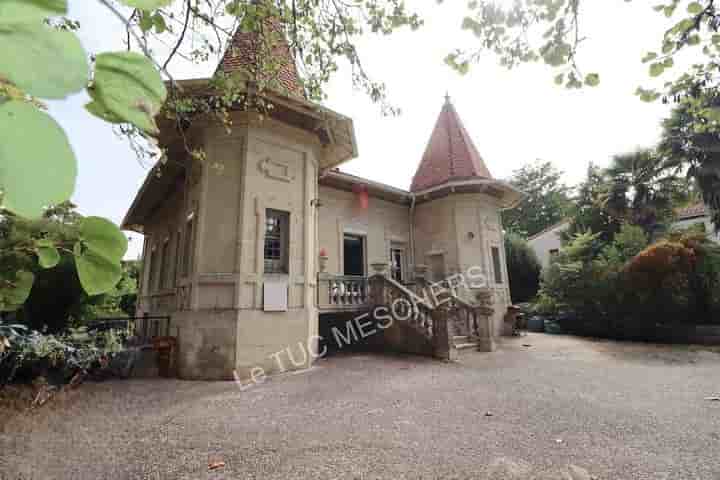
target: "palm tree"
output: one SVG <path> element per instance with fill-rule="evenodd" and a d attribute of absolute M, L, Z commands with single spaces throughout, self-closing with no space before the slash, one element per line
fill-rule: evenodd
<path fill-rule="evenodd" d="M 707 111 L 714 112 L 720 111 L 720 93 L 714 90 L 709 90 L 692 101 L 680 103 L 672 112 L 671 116 L 663 121 L 663 132 L 659 150 L 667 162 L 685 170 L 688 178 L 692 178 L 706 205 L 710 207 L 713 223 L 720 229 L 720 134 L 717 121 L 711 121 L 706 118 Z"/>
<path fill-rule="evenodd" d="M 633 152 L 614 156 L 611 165 L 605 170 L 607 184 L 601 198 L 603 206 L 612 216 L 642 227 L 649 236 L 664 229 L 672 217 L 674 205 L 688 194 L 689 189 L 686 180 L 677 175 L 677 168 L 662 159 L 655 150 L 644 149 Z"/>

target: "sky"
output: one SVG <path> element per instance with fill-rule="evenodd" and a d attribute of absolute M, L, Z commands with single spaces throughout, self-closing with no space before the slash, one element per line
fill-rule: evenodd
<path fill-rule="evenodd" d="M 584 0 L 580 26 L 585 36 L 578 60 L 584 72 L 600 72 L 601 86 L 571 92 L 553 84 L 554 71 L 540 64 L 526 65 L 507 71 L 489 53 L 464 76 L 444 65 L 443 58 L 455 48 L 473 48 L 478 39 L 459 28 L 464 10 L 464 2 L 438 4 L 429 0 L 409 0 L 408 7 L 417 9 L 426 23 L 416 32 L 406 31 L 389 36 L 365 37 L 358 43 L 366 71 L 387 84 L 390 101 L 402 109 L 401 116 L 385 118 L 365 94 L 352 88 L 348 69 L 342 69 L 327 87 L 327 107 L 353 118 L 360 156 L 342 166 L 341 170 L 402 188 L 409 187 L 447 93 L 494 177 L 507 178 L 515 169 L 539 159 L 551 161 L 564 173 L 564 181 L 571 186 L 581 181 L 590 162 L 605 166 L 613 155 L 653 145 L 659 137 L 661 120 L 669 113 L 665 105 L 643 103 L 633 94 L 638 85 L 652 85 L 640 59 L 648 50 L 656 50 L 668 23 L 652 11 L 649 2 L 627 2 L 623 0 Z M 50 113 L 64 126 L 79 162 L 79 174 L 73 199 L 82 214 L 106 216 L 119 224 L 151 166 L 140 163 L 124 139 L 116 137 L 110 126 L 83 111 L 88 97 L 83 93 L 50 105 Z M 71 2 L 70 16 L 81 22 L 80 37 L 89 54 L 123 49 L 123 25 L 96 2 Z M 172 73 L 180 78 L 207 77 L 215 64 L 192 70 L 184 66 Z M 128 258 L 137 258 L 142 248 L 142 238 L 135 234 L 131 236 Z"/>

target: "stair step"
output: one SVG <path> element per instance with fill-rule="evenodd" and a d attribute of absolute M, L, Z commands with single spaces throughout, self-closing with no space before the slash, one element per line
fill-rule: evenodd
<path fill-rule="evenodd" d="M 455 348 L 459 350 L 474 348 L 478 347 L 478 342 L 467 342 L 465 343 L 455 343 Z"/>
<path fill-rule="evenodd" d="M 467 335 L 455 335 L 457 336 L 453 336 L 453 341 L 456 343 L 467 343 L 469 338 Z"/>

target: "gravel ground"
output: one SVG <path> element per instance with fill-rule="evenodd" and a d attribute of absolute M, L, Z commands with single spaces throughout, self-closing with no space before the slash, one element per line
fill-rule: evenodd
<path fill-rule="evenodd" d="M 324 359 L 309 371 L 275 377 L 263 384 L 241 392 L 233 382 L 189 382 L 170 380 L 134 380 L 89 384 L 33 414 L 4 419 L 0 429 L 0 479 L 118 479 L 279 479 L 302 478 L 346 479 L 646 479 L 659 480 L 720 479 L 720 401 L 705 400 L 720 391 L 720 354 L 708 349 L 607 342 L 530 333 L 527 337 L 505 340 L 495 354 L 464 352 L 457 363 L 443 363 L 415 357 L 356 354 Z M 224 461 L 226 466 L 208 473 L 210 461 Z"/>

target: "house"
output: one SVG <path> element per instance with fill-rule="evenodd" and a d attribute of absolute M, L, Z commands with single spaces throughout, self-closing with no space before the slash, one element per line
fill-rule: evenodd
<path fill-rule="evenodd" d="M 563 233 L 568 229 L 570 222 L 567 218 L 543 230 L 528 238 L 528 244 L 535 253 L 543 269 L 548 266 L 553 256 L 559 252 L 562 246 L 561 237 Z"/>
<path fill-rule="evenodd" d="M 707 234 L 709 238 L 720 244 L 720 234 L 716 231 L 710 215 L 709 208 L 701 201 L 686 207 L 676 210 L 676 217 L 675 221 L 672 225 L 674 229 L 682 229 L 697 225 Z"/>
<path fill-rule="evenodd" d="M 548 266 L 553 255 L 559 252 L 562 245 L 561 239 L 562 235 L 568 228 L 570 224 L 570 219 L 565 219 L 528 238 L 528 244 L 535 253 L 543 268 Z M 720 234 L 716 232 L 710 216 L 708 207 L 704 203 L 700 202 L 675 211 L 675 218 L 671 226 L 672 229 L 684 229 L 694 225 L 699 225 L 702 230 L 707 233 L 709 238 L 716 242 L 720 243 Z"/>
<path fill-rule="evenodd" d="M 165 316 L 170 319 L 169 333 L 178 339 L 178 365 L 180 377 L 211 379 L 247 378 L 292 368 L 307 368 L 320 348 L 322 325 L 342 316 L 367 317 L 371 307 L 424 295 L 429 284 L 437 292 L 445 279 L 471 270 L 485 282 L 460 283 L 440 302 L 405 302 L 414 313 L 410 321 L 379 331 L 377 315 L 370 316 L 378 347 L 446 357 L 452 351 L 451 338 L 459 333 L 490 350 L 510 301 L 499 211 L 514 206 L 523 194 L 504 182 L 493 179 L 450 99 L 446 99 L 408 191 L 338 171 L 337 167 L 358 155 L 352 119 L 306 100 L 286 46 L 274 50 L 286 56 L 279 73 L 280 85 L 256 94 L 254 81 L 247 81 L 248 100 L 261 98 L 274 106 L 262 115 L 251 107 L 231 111 L 231 134 L 215 119 L 200 114 L 182 126 L 159 118 L 159 142 L 167 156 L 149 173 L 125 217 L 122 227 L 144 234 L 143 262 L 138 311 L 149 318 L 139 326 L 146 329 L 152 317 Z M 238 31 L 219 68 L 228 75 L 251 70 L 253 39 Z M 182 81 L 183 90 L 198 95 L 212 95 L 207 79 Z M 355 323 L 355 328 L 333 331 L 345 335 L 366 333 L 368 323 Z M 203 149 L 206 159 L 194 160 L 187 150 Z M 485 299 L 485 309 L 478 307 L 477 298 Z"/>

